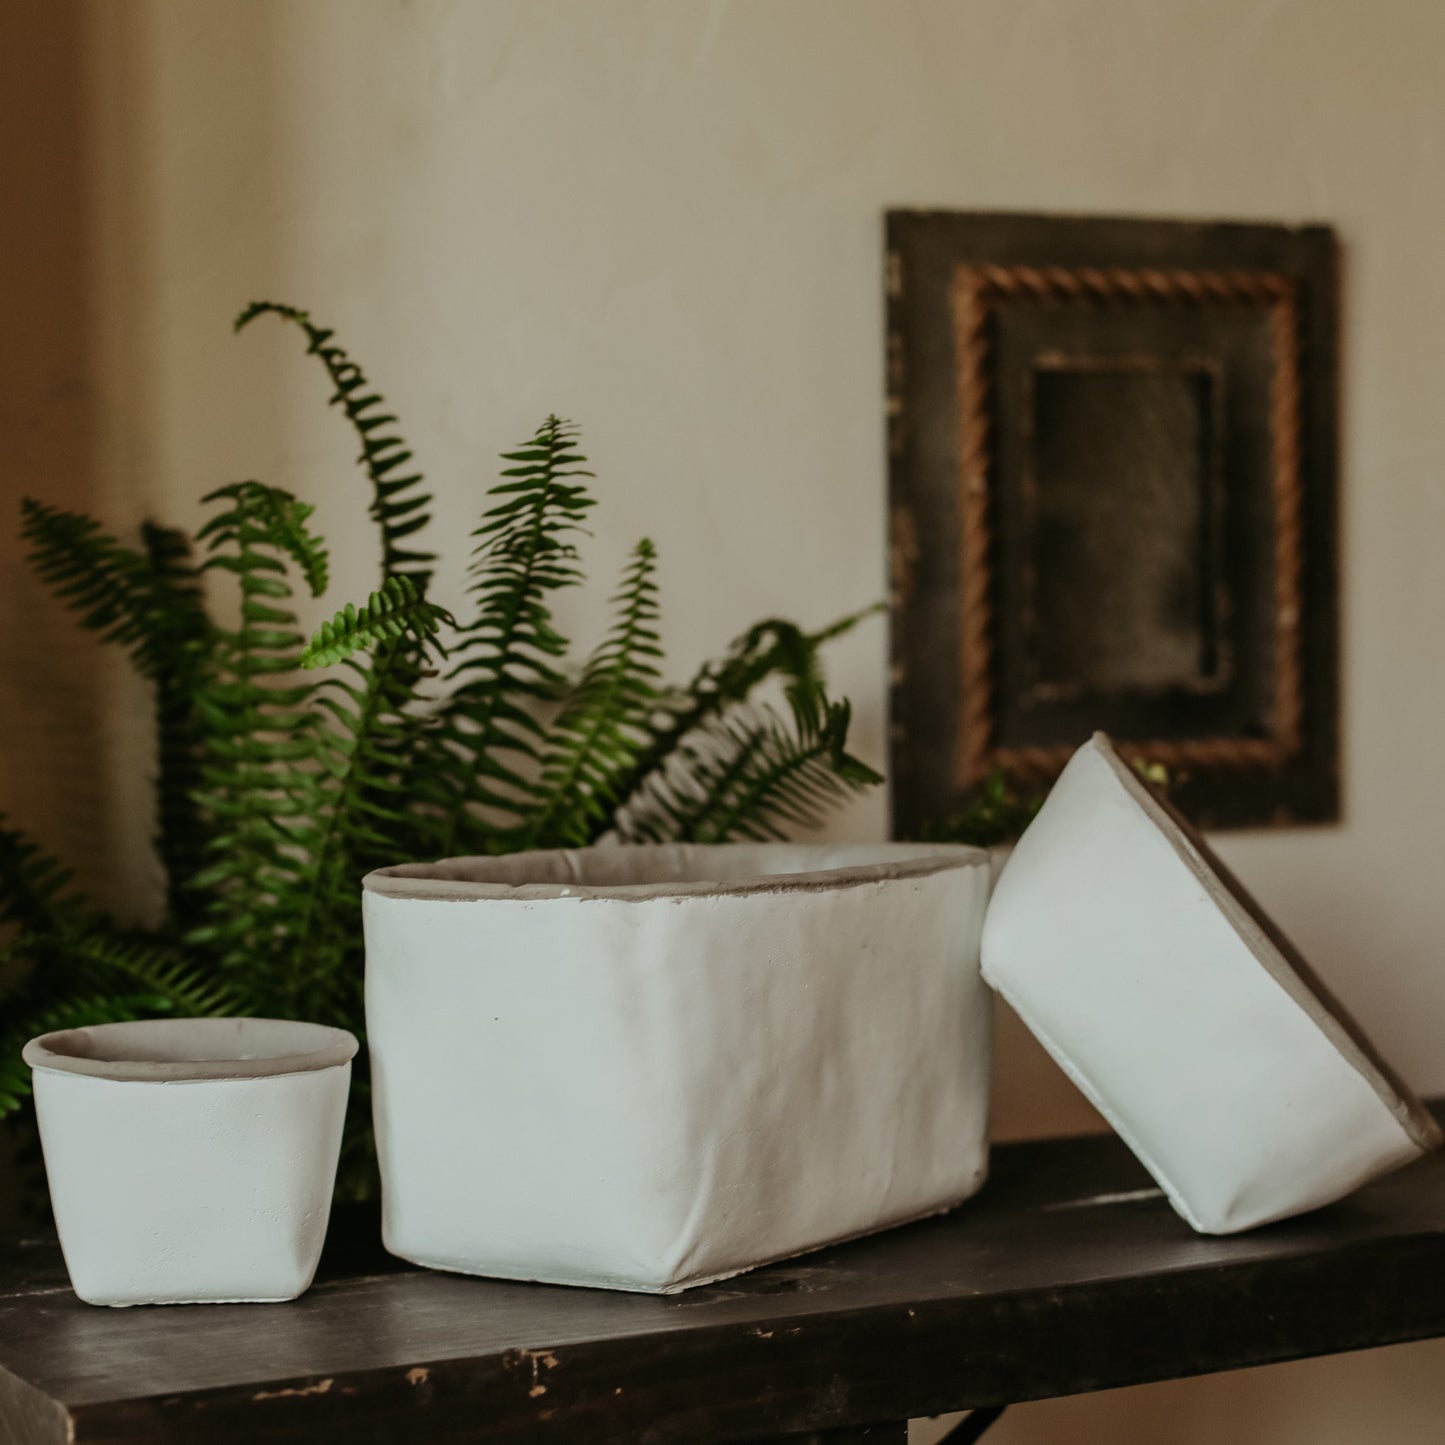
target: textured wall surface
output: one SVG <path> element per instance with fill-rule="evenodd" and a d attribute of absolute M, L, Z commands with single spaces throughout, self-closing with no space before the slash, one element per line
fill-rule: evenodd
<path fill-rule="evenodd" d="M 885 592 L 880 215 L 889 204 L 1333 221 L 1346 241 L 1343 473 L 1346 823 L 1330 830 L 1223 838 L 1221 848 L 1420 1087 L 1445 1091 L 1440 718 L 1445 714 L 1441 364 L 1445 357 L 1445 94 L 1438 82 L 1445 7 L 1416 0 L 532 0 L 11 0 L 0 54 L 4 165 L 0 494 L 7 512 L 23 489 L 132 525 L 143 513 L 194 524 L 204 490 L 255 475 L 310 496 L 337 548 L 331 604 L 366 589 L 376 565 L 348 437 L 289 332 L 228 333 L 233 313 L 255 296 L 300 302 L 334 325 L 393 400 L 437 490 L 445 589 L 460 593 L 463 541 L 499 452 L 553 409 L 581 421 L 600 477 L 592 588 L 568 612 L 583 643 L 629 544 L 645 532 L 661 549 L 667 641 L 679 673 L 765 613 L 819 622 Z M 104 898 L 141 913 L 152 904 L 145 696 L 85 643 L 20 570 L 12 522 L 0 521 L 0 806 L 72 858 Z M 1430 1346 L 1020 1410 L 998 1441 L 1435 1441 L 1445 1409 L 1441 1348 Z M 1006 1023 L 997 1114 L 1002 1133 L 1057 1131 L 1088 1118 L 1071 1090 Z M 859 749 L 881 762 L 885 732 L 885 635 L 880 623 L 837 648 L 834 679 L 857 703 Z M 839 819 L 837 831 L 867 837 L 885 826 L 881 796 Z"/>

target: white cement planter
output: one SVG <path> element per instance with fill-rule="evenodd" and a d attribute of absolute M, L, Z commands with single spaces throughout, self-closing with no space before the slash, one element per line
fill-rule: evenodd
<path fill-rule="evenodd" d="M 309 1287 L 325 1236 L 356 1039 L 345 1031 L 307 1023 L 254 1019 L 196 1019 L 111 1024 L 44 1035 L 26 1045 L 56 1225 L 73 1288 L 82 1300 L 100 1305 L 260 1301 L 293 1299 Z"/>
<path fill-rule="evenodd" d="M 1100 734 L 1073 758 L 1002 872 L 989 910 L 982 946 L 984 973 L 1147 1166 L 1180 1214 L 1198 1231 L 1227 1234 L 1326 1204 L 1439 1143 L 1432 1120 L 1310 974 L 1298 954 L 1187 824 L 1158 802 Z"/>
<path fill-rule="evenodd" d="M 367 1013 L 387 1249 L 418 1264 L 467 1273 L 668 1293 L 952 1207 L 976 1192 L 985 1177 L 991 1002 L 977 970 L 977 944 L 991 879 L 986 854 L 959 847 L 738 845 L 605 848 L 386 868 L 366 878 Z"/>

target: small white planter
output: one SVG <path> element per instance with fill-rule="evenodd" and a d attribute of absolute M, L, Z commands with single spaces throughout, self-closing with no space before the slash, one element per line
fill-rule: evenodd
<path fill-rule="evenodd" d="M 991 1002 L 977 970 L 977 943 L 990 885 L 987 854 L 963 847 L 736 845 L 603 848 L 387 868 L 366 878 L 367 1013 L 387 1249 L 415 1263 L 469 1273 L 667 1293 L 952 1207 L 975 1192 L 985 1177 Z"/>
<path fill-rule="evenodd" d="M 982 937 L 984 973 L 1147 1166 L 1180 1214 L 1197 1230 L 1227 1234 L 1324 1205 L 1440 1142 L 1434 1122 L 1309 972 L 1302 959 L 1192 829 L 1155 798 L 1100 734 L 1069 764 L 1002 871 Z"/>
<path fill-rule="evenodd" d="M 110 1024 L 44 1035 L 26 1045 L 56 1225 L 73 1287 L 82 1300 L 100 1305 L 260 1301 L 292 1299 L 309 1287 L 325 1235 L 356 1039 L 343 1030 L 296 1022 L 255 1019 L 195 1019 Z"/>

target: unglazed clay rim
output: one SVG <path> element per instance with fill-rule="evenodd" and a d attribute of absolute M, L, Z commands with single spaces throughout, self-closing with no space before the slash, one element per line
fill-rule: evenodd
<path fill-rule="evenodd" d="M 103 1024 L 45 1034 L 27 1042 L 21 1055 L 29 1067 L 119 1081 L 150 1083 L 254 1079 L 317 1071 L 348 1065 L 359 1049 L 358 1040 L 347 1030 L 302 1021 L 266 1019 L 205 1018 L 199 1019 L 169 1019 Z M 125 1030 L 145 1029 L 152 1033 L 195 1032 L 212 1033 L 237 1023 L 263 1025 L 295 1036 L 296 1051 L 256 1058 L 180 1059 L 102 1059 L 65 1050 Z"/>
<path fill-rule="evenodd" d="M 879 882 L 920 878 L 953 869 L 991 866 L 986 851 L 966 845 L 940 844 L 935 851 L 889 861 L 727 880 L 682 880 L 640 884 L 512 883 L 435 876 L 439 869 L 462 869 L 481 875 L 493 868 L 515 868 L 532 860 L 560 857 L 571 861 L 588 849 L 537 850 L 499 857 L 477 856 L 451 858 L 432 863 L 399 864 L 374 870 L 363 878 L 363 890 L 388 898 L 427 901 L 486 901 L 597 900 L 642 901 L 672 898 L 708 898 L 836 890 Z M 663 844 L 655 845 L 625 845 L 631 853 L 650 851 L 661 855 L 682 850 L 702 854 L 715 849 L 764 850 L 769 844 Z M 892 847 L 913 850 L 924 844 L 872 844 L 884 855 Z M 820 853 L 828 851 L 828 845 L 817 845 Z M 791 848 L 808 846 L 785 844 L 776 846 Z"/>
<path fill-rule="evenodd" d="M 1109 736 L 1097 731 L 1083 749 L 1094 752 L 1107 763 L 1127 794 L 1162 835 L 1254 957 L 1293 1002 L 1309 1016 L 1339 1052 L 1368 1083 L 1422 1153 L 1438 1147 L 1442 1139 L 1439 1125 L 1401 1078 L 1392 1070 L 1355 1020 L 1315 974 L 1292 941 L 1288 940 L 1192 825 L 1167 802 L 1156 796 L 1116 751 Z"/>

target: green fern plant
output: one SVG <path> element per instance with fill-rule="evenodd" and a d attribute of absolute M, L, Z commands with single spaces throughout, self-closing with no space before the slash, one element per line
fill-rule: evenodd
<path fill-rule="evenodd" d="M 147 930 L 108 917 L 76 892 L 64 867 L 0 818 L 0 1115 L 22 1108 L 29 1087 L 19 1048 L 29 1036 L 55 1028 L 126 1018 L 236 1013 L 303 1017 L 363 1031 L 359 877 L 372 867 L 402 859 L 595 843 L 781 837 L 880 779 L 847 751 L 849 705 L 828 697 L 819 651 L 866 612 L 811 633 L 781 619 L 760 622 L 678 688 L 663 682 L 655 548 L 645 539 L 632 552 L 612 601 L 613 624 L 576 672 L 552 609 L 559 594 L 583 581 L 578 544 L 594 501 L 576 427 L 553 416 L 512 453 L 473 534 L 465 615 L 455 619 L 429 597 L 436 555 L 419 547 L 432 500 L 388 405 L 329 331 L 296 308 L 263 301 L 244 310 L 237 331 L 266 316 L 297 327 L 327 374 L 335 404 L 355 432 L 380 543 L 380 583 L 364 602 L 345 605 L 307 641 L 292 606 L 297 583 L 317 597 L 328 587 L 329 557 L 304 501 L 257 480 L 228 484 L 204 498 L 210 514 L 193 538 L 149 522 L 130 546 L 87 517 L 28 500 L 21 514 L 35 569 L 87 629 L 124 648 L 153 691 L 157 723 L 157 854 L 167 876 L 164 918 Z M 367 1078 L 359 1067 L 343 1159 L 342 1191 L 364 1195 L 371 1181 Z M 207 580 L 228 573 L 239 600 L 224 620 L 207 611 Z"/>

